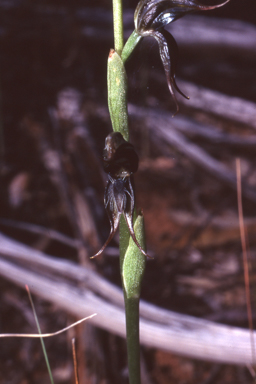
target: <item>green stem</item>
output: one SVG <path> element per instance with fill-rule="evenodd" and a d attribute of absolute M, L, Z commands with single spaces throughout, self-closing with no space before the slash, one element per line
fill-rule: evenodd
<path fill-rule="evenodd" d="M 139 328 L 139 299 L 129 299 L 125 299 L 126 323 L 126 337 L 128 356 L 129 380 L 130 384 L 141 384 L 140 371 L 140 351 Z"/>
<path fill-rule="evenodd" d="M 133 51 L 137 44 L 138 44 L 142 37 L 134 30 L 128 39 L 122 51 L 122 54 L 121 57 L 124 64 Z"/>
<path fill-rule="evenodd" d="M 114 33 L 114 40 L 115 50 L 120 56 L 123 48 L 123 15 L 122 4 L 122 0 L 113 0 L 113 13 Z"/>
<path fill-rule="evenodd" d="M 146 259 L 132 239 L 126 222 L 122 214 L 119 227 L 120 239 L 120 266 L 123 288 L 125 304 L 126 328 L 129 380 L 130 384 L 140 384 L 140 353 L 139 330 L 139 304 L 141 285 Z M 115 50 L 110 50 L 108 61 L 108 104 L 113 130 L 122 134 L 125 140 L 129 141 L 129 131 L 126 92 L 127 94 L 127 79 L 123 61 L 121 57 L 123 48 L 123 31 L 122 8 L 122 0 L 113 0 L 113 11 Z M 145 249 L 144 230 L 143 218 L 142 215 L 135 216 L 134 229 L 135 235 L 144 250 Z M 126 60 L 140 39 L 139 35 L 133 34 L 126 47 L 124 59 Z"/>
<path fill-rule="evenodd" d="M 130 384 L 140 384 L 140 352 L 139 329 L 139 305 L 141 286 L 143 276 L 145 268 L 146 259 L 133 241 L 131 237 L 124 218 L 122 217 L 120 221 L 120 266 L 123 288 L 125 302 L 126 320 L 126 332 L 127 344 L 128 358 L 129 378 Z M 134 224 L 134 229 L 137 239 L 144 250 L 145 248 L 144 224 L 142 215 L 138 215 Z"/>

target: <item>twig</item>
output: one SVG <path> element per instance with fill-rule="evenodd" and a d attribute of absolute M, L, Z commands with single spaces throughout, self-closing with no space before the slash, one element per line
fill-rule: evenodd
<path fill-rule="evenodd" d="M 245 284 L 246 298 L 248 320 L 251 340 L 252 358 L 253 364 L 254 366 L 256 361 L 255 356 L 255 345 L 254 341 L 253 322 L 252 314 L 250 285 L 249 270 L 248 263 L 247 248 L 245 230 L 243 214 L 242 196 L 241 173 L 241 168 L 240 159 L 236 159 L 237 188 L 238 210 L 239 220 L 240 232 L 243 255 L 244 275 Z"/>
<path fill-rule="evenodd" d="M 73 338 L 72 341 L 72 348 L 73 362 L 74 366 L 75 382 L 77 384 L 79 384 L 78 373 L 77 357 L 76 352 L 75 342 L 75 338 Z"/>
<path fill-rule="evenodd" d="M 18 222 L 13 220 L 5 219 L 0 219 L 0 225 L 6 226 L 19 229 L 25 231 L 45 236 L 51 239 L 67 245 L 73 248 L 77 248 L 81 247 L 82 243 L 78 240 L 77 239 L 73 239 L 55 230 L 40 226 L 35 224 L 23 222 Z"/>

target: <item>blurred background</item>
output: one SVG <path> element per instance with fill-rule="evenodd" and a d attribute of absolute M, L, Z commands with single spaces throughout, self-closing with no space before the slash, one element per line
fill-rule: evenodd
<path fill-rule="evenodd" d="M 102 153 L 105 138 L 111 129 L 107 105 L 107 57 L 113 42 L 111 0 L 59 1 L 0 0 L 0 191 L 0 333 L 36 333 L 33 315 L 24 286 L 29 283 L 43 332 L 52 332 L 64 327 L 92 310 L 97 313 L 97 305 L 82 309 L 76 304 L 74 292 L 90 302 L 91 294 L 102 300 L 102 312 L 106 303 L 122 308 L 103 287 L 106 280 L 119 288 L 118 233 L 102 256 L 92 261 L 88 258 L 99 250 L 109 234 L 109 224 L 103 202 L 104 190 L 107 178 L 102 169 Z M 256 174 L 255 170 L 256 122 L 256 15 L 256 0 L 231 0 L 225 7 L 210 11 L 187 16 L 168 26 L 179 46 L 179 61 L 177 71 L 177 84 L 190 100 L 177 96 L 180 107 L 180 113 L 173 118 L 175 106 L 169 93 L 157 46 L 151 38 L 143 39 L 127 63 L 129 112 L 131 140 L 140 158 L 140 165 L 135 177 L 137 206 L 144 212 L 148 252 L 155 258 L 147 262 L 141 299 L 156 306 L 177 313 L 245 329 L 252 328 L 256 313 L 255 291 L 256 251 Z M 45 341 L 56 384 L 74 382 L 71 342 L 73 336 L 77 341 L 80 383 L 128 383 L 125 342 L 118 327 L 118 320 L 106 314 L 107 320 L 87 324 L 58 337 Z M 193 358 L 193 344 L 183 354 L 158 348 L 148 343 L 142 349 L 142 384 L 189 383 L 206 384 L 252 383 L 254 372 L 236 361 L 227 363 L 220 350 L 219 362 L 208 356 L 204 359 Z M 49 380 L 39 340 L 25 339 L 2 339 L 0 353 L 0 383 L 45 383 Z M 237 172 L 241 166 L 243 215 L 250 276 L 249 299 L 246 292 L 237 200 Z M 133 14 L 138 0 L 124 0 L 124 27 L 126 40 L 133 30 Z M 65 292 L 61 301 L 54 292 Z M 248 324 L 248 301 L 252 302 Z M 52 289 L 46 289 L 46 281 L 52 282 Z"/>

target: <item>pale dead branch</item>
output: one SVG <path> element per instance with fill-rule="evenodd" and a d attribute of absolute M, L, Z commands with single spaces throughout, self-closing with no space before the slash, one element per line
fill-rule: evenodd
<path fill-rule="evenodd" d="M 75 270 L 80 269 L 84 275 L 88 277 L 91 285 L 95 277 L 97 282 L 102 281 L 104 288 L 109 287 L 108 295 L 97 287 L 98 295 L 88 289 L 82 289 L 67 281 L 57 281 L 46 276 L 43 268 L 38 268 L 37 273 L 1 258 L 0 263 L 0 274 L 6 279 L 22 287 L 27 284 L 33 293 L 57 305 L 68 312 L 79 317 L 85 317 L 97 311 L 97 316 L 91 319 L 92 324 L 121 336 L 125 338 L 125 322 L 121 299 L 122 295 L 121 290 L 85 268 L 63 260 L 60 261 L 13 240 L 1 234 L 0 253 L 8 256 L 20 263 L 25 260 L 31 264 L 43 265 L 47 272 L 54 271 L 55 275 L 58 267 L 60 273 L 65 270 L 65 276 L 75 278 Z M 233 327 L 216 324 L 212 322 L 168 311 L 142 301 L 141 306 L 141 344 L 173 352 L 181 355 L 209 361 L 237 364 L 252 364 L 250 337 L 249 331 Z M 116 295 L 114 305 L 112 295 L 114 291 Z"/>
<path fill-rule="evenodd" d="M 175 148 L 180 152 L 190 159 L 201 168 L 207 170 L 211 175 L 228 184 L 234 189 L 236 190 L 236 177 L 234 172 L 221 162 L 215 159 L 202 149 L 202 148 L 186 139 L 182 133 L 175 129 L 175 124 L 174 119 L 172 119 L 170 115 L 153 110 L 134 106 L 130 104 L 129 109 L 130 115 L 136 118 L 141 118 L 151 132 L 154 138 L 158 138 L 164 146 L 167 143 Z M 243 190 L 244 195 L 250 199 L 256 202 L 256 194 L 251 187 L 245 185 Z"/>
<path fill-rule="evenodd" d="M 202 110 L 206 113 L 214 114 L 219 117 L 250 126 L 256 129 L 256 104 L 247 100 L 241 99 L 243 98 L 229 96 L 219 92 L 202 87 L 196 85 L 188 82 L 182 81 L 178 81 L 181 88 L 185 93 L 190 96 L 190 100 L 185 101 L 185 99 L 178 96 L 179 102 L 184 104 L 188 107 L 194 108 Z"/>

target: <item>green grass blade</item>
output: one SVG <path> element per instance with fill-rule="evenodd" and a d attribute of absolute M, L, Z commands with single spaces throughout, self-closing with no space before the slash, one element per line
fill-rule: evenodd
<path fill-rule="evenodd" d="M 44 342 L 42 336 L 40 339 L 44 356 L 45 358 L 46 364 L 48 371 L 49 376 L 50 378 L 51 384 L 54 384 L 54 382 L 48 358 L 47 353 Z M 26 287 L 33 312 L 36 324 L 38 331 L 39 334 L 42 334 L 40 326 L 36 312 L 30 291 L 27 285 Z"/>

